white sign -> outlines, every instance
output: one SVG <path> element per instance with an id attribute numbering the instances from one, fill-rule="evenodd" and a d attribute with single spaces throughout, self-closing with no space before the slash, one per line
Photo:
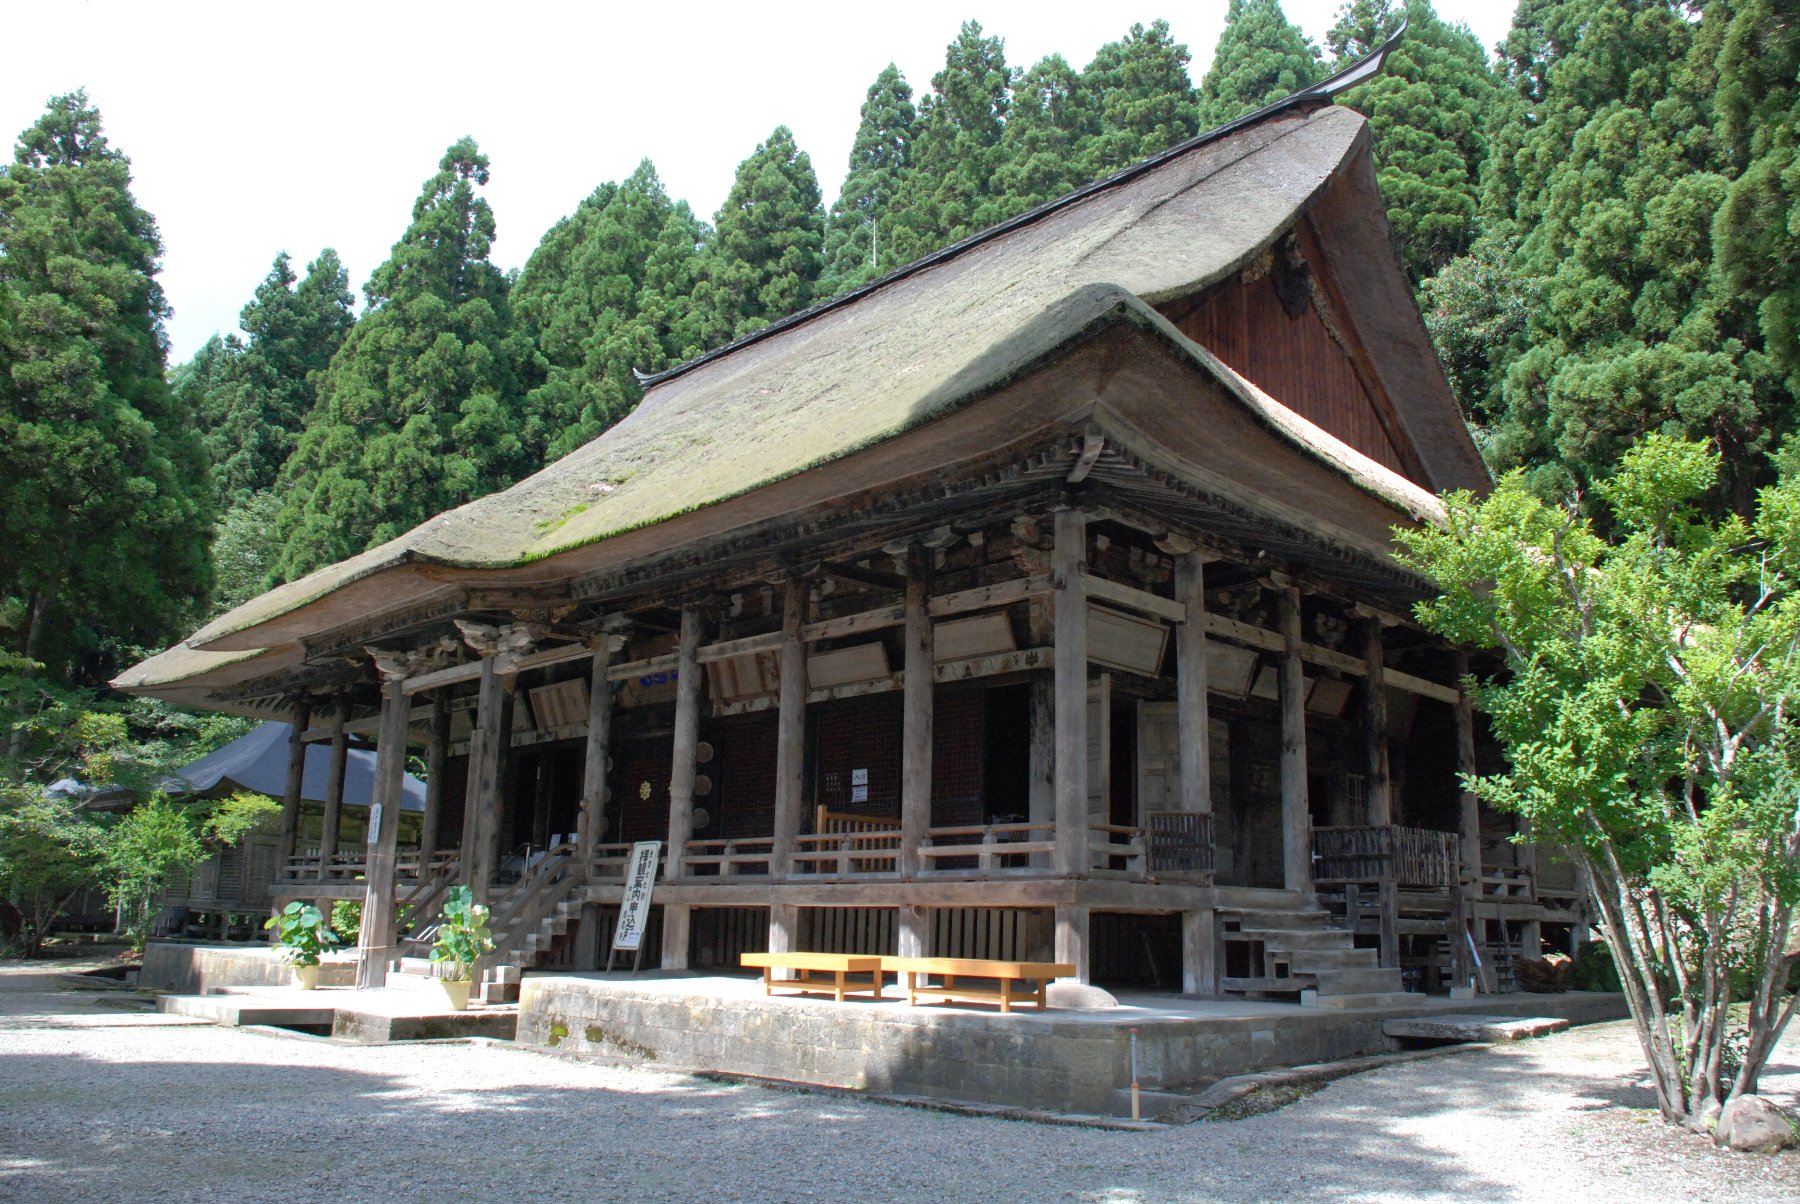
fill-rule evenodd
<path id="1" fill-rule="evenodd" d="M 369 815 L 366 839 L 366 844 L 371 847 L 378 843 L 381 829 L 383 805 L 377 801 L 371 805 Z"/>
<path id="2" fill-rule="evenodd" d="M 620 913 L 612 944 L 614 950 L 636 951 L 641 947 L 648 919 L 652 892 L 662 845 L 661 841 L 636 842 L 632 847 Z"/>
<path id="3" fill-rule="evenodd" d="M 861 785 L 853 785 L 851 789 L 850 801 L 854 803 L 867 802 L 869 797 L 869 787 L 865 784 Z"/>
<path id="4" fill-rule="evenodd" d="M 866 768 L 853 768 L 851 771 L 851 782 L 852 786 L 867 786 L 869 781 L 869 770 Z"/>

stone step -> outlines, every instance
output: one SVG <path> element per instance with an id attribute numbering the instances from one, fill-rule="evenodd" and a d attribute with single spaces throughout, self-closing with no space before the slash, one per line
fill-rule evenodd
<path id="1" fill-rule="evenodd" d="M 1311 991 L 1303 992 L 1300 1001 L 1303 1006 L 1346 1009 L 1400 1007 L 1411 1006 L 1424 1003 L 1428 997 L 1420 993 L 1394 990 L 1351 994 L 1328 995 Z"/>
<path id="2" fill-rule="evenodd" d="M 1507 1042 L 1543 1036 L 1569 1029 L 1569 1019 L 1553 1017 L 1518 1017 L 1452 1013 L 1387 1020 L 1383 1026 L 1384 1034 L 1393 1038 L 1468 1042 L 1475 1041 Z"/>
<path id="3" fill-rule="evenodd" d="M 1220 911 L 1224 920 L 1237 920 L 1241 930 L 1315 930 L 1325 928 L 1330 914 L 1322 910 L 1298 910 L 1247 909 L 1235 911 Z"/>
<path id="4" fill-rule="evenodd" d="M 1288 963 L 1295 972 L 1313 973 L 1319 971 L 1379 969 L 1379 955 L 1376 949 L 1342 947 L 1338 948 L 1310 948 L 1285 951 Z"/>
<path id="5" fill-rule="evenodd" d="M 1220 982 L 1221 993 L 1266 994 L 1290 994 L 1314 990 L 1315 982 L 1312 976 L 1302 974 L 1285 977 L 1221 977 Z"/>
<path id="6" fill-rule="evenodd" d="M 1317 982 L 1319 996 L 1352 995 L 1371 993 L 1400 993 L 1402 988 L 1401 971 L 1396 968 L 1353 968 L 1315 971 L 1312 976 Z"/>
<path id="7" fill-rule="evenodd" d="M 1352 935 L 1342 930 L 1326 928 L 1243 928 L 1236 934 L 1227 934 L 1235 938 L 1264 941 L 1271 949 L 1288 950 L 1334 948 L 1348 947 Z"/>

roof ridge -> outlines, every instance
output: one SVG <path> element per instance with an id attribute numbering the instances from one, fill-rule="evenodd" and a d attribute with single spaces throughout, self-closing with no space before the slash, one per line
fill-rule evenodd
<path id="1" fill-rule="evenodd" d="M 824 313 L 841 308 L 891 284 L 959 256 L 965 252 L 1120 185 L 1225 136 L 1309 103 L 1330 102 L 1340 93 L 1382 72 L 1388 55 L 1407 30 L 1405 19 L 1389 38 L 1354 63 L 1311 86 L 1180 143 L 908 263 L 862 285 L 780 319 L 713 350 L 653 374 L 633 373 L 646 391 L 757 342 L 800 325 Z"/>

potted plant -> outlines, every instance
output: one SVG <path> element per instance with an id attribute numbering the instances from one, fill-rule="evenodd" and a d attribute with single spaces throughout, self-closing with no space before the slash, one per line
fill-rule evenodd
<path id="1" fill-rule="evenodd" d="M 471 888 L 459 884 L 447 892 L 430 957 L 437 967 L 437 980 L 452 1010 L 461 1011 L 467 1008 L 475 965 L 479 958 L 495 949 L 489 927 L 489 909 L 484 905 L 474 903 Z"/>
<path id="2" fill-rule="evenodd" d="M 282 957 L 291 965 L 295 983 L 300 989 L 309 990 L 316 988 L 319 966 L 323 953 L 340 942 L 336 934 L 328 927 L 320 910 L 310 903 L 297 900 L 288 903 L 284 909 L 266 922 L 263 928 L 273 930 Z"/>

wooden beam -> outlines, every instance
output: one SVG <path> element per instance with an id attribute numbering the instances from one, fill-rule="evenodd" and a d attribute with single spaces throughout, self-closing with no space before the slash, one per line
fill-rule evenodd
<path id="1" fill-rule="evenodd" d="M 1141 589 L 1090 574 L 1087 578 L 1087 593 L 1090 598 L 1108 602 L 1158 618 L 1177 623 L 1185 621 L 1187 609 L 1182 602 L 1168 599 Z"/>
<path id="2" fill-rule="evenodd" d="M 282 812 L 278 841 L 276 866 L 285 868 L 295 853 L 303 783 L 306 747 L 303 737 L 311 722 L 311 704 L 303 697 L 295 700 L 293 709 L 288 762 L 282 801 Z"/>
<path id="3" fill-rule="evenodd" d="M 1384 826 L 1392 823 L 1389 720 L 1382 624 L 1379 620 L 1365 620 L 1365 658 L 1367 674 L 1365 690 L 1365 777 L 1366 823 L 1373 826 Z"/>
<path id="4" fill-rule="evenodd" d="M 1051 577 L 1055 585 L 1055 691 L 1056 713 L 1055 766 L 1055 809 L 1056 869 L 1071 877 L 1083 874 L 1089 862 L 1087 807 L 1087 618 L 1088 608 L 1086 560 L 1087 530 L 1085 514 L 1072 508 L 1056 511 Z M 1083 911 L 1080 944 L 1085 966 L 1085 915 Z M 1057 928 L 1060 955 L 1064 925 L 1059 913 Z"/>
<path id="5" fill-rule="evenodd" d="M 1291 891 L 1311 892 L 1310 823 L 1305 704 L 1306 688 L 1301 655 L 1301 602 L 1299 589 L 1289 586 L 1279 591 L 1279 615 L 1285 646 L 1280 665 L 1281 754 L 1279 775 L 1282 812 L 1284 887 Z"/>
<path id="6" fill-rule="evenodd" d="M 1472 901 L 1479 895 L 1482 857 L 1479 803 L 1478 797 L 1459 783 L 1459 831 L 1464 893 Z M 1472 775 L 1477 771 L 1472 698 L 1465 692 L 1459 692 L 1454 705 L 1457 768 L 1459 775 Z M 1468 675 L 1468 656 L 1459 650 L 1456 654 L 1456 670 L 1459 681 Z"/>
<path id="7" fill-rule="evenodd" d="M 931 567 L 930 553 L 920 544 L 911 544 L 906 551 L 905 627 L 903 671 L 903 714 L 901 772 L 901 835 L 899 867 L 902 878 L 916 877 L 920 867 L 919 849 L 930 826 L 932 774 L 932 742 L 934 674 L 934 631 L 928 608 Z"/>
<path id="8" fill-rule="evenodd" d="M 421 832 L 421 851 L 428 863 L 430 855 L 440 847 L 440 832 L 444 783 L 451 725 L 451 715 L 446 694 L 439 693 L 432 696 L 429 721 L 430 733 L 427 751 L 427 797 Z"/>
<path id="9" fill-rule="evenodd" d="M 1197 551 L 1183 553 L 1176 563 L 1175 592 L 1187 618 L 1176 627 L 1177 711 L 1181 810 L 1192 813 L 1210 813 L 1212 809 L 1210 774 L 1211 770 L 1204 567 L 1204 559 Z"/>
<path id="10" fill-rule="evenodd" d="M 1387 684 L 1424 697 L 1453 706 L 1460 705 L 1464 697 L 1460 690 L 1390 668 L 1385 670 L 1385 679 Z"/>
<path id="11" fill-rule="evenodd" d="M 1269 631 L 1210 611 L 1205 618 L 1207 634 L 1263 650 L 1280 652 L 1286 649 L 1286 641 L 1279 632 Z M 1455 688 L 1389 668 L 1385 670 L 1386 685 L 1454 706 L 1459 693 Z M 1361 677 L 1368 672 L 1365 660 L 1305 642 L 1299 646 L 1302 660 Z"/>
<path id="12" fill-rule="evenodd" d="M 318 877 L 322 880 L 328 878 L 331 861 L 336 852 L 338 841 L 344 784 L 347 766 L 348 736 L 345 725 L 348 717 L 349 703 L 347 698 L 340 698 L 334 710 L 326 792 L 323 808 Z"/>
<path id="13" fill-rule="evenodd" d="M 698 659 L 702 616 L 698 605 L 689 602 L 682 607 L 677 666 L 677 683 L 669 793 L 669 824 L 665 877 L 678 878 L 684 875 L 685 844 L 692 836 L 693 791 L 696 773 L 700 698 L 702 681 Z M 685 937 L 682 933 L 682 953 L 685 966 Z"/>
<path id="14" fill-rule="evenodd" d="M 406 668 L 404 660 L 376 657 L 384 678 L 382 715 L 383 723 L 378 743 L 375 792 L 369 811 L 365 867 L 366 885 L 357 950 L 356 986 L 360 989 L 383 989 L 389 964 L 394 954 L 395 864 L 408 751 L 407 736 L 410 708 L 403 687 Z"/>
<path id="15" fill-rule="evenodd" d="M 477 706 L 469 750 L 462 847 L 462 871 L 465 885 L 469 886 L 476 902 L 487 903 L 494 868 L 487 816 L 499 809 L 498 788 L 502 742 L 507 734 L 502 729 L 505 694 L 495 655 L 491 652 L 481 655 Z"/>
<path id="16" fill-rule="evenodd" d="M 936 664 L 933 669 L 934 680 L 940 684 L 1050 668 L 1054 660 L 1054 651 L 1050 648 L 1034 648 L 1005 653 L 997 653 Z M 904 673 L 895 673 L 864 681 L 807 690 L 807 703 L 817 703 L 903 690 Z M 779 706 L 778 695 L 762 695 L 729 703 L 714 704 L 711 714 L 721 717 L 761 712 Z"/>
<path id="17" fill-rule="evenodd" d="M 802 580 L 789 580 L 784 587 L 779 670 L 779 713 L 777 723 L 777 757 L 771 874 L 784 878 L 791 872 L 793 851 L 803 818 L 806 704 L 808 694 L 806 645 L 802 637 L 810 586 Z M 797 909 L 789 909 L 795 913 L 784 918 L 771 912 L 771 942 L 775 941 L 778 928 L 786 932 L 790 950 L 797 931 Z"/>
<path id="18" fill-rule="evenodd" d="M 585 874 L 605 821 L 611 720 L 613 709 L 613 686 L 607 675 L 614 636 L 603 634 L 593 640 L 590 649 L 589 709 L 584 752 L 583 788 L 577 826 L 577 871 Z"/>

